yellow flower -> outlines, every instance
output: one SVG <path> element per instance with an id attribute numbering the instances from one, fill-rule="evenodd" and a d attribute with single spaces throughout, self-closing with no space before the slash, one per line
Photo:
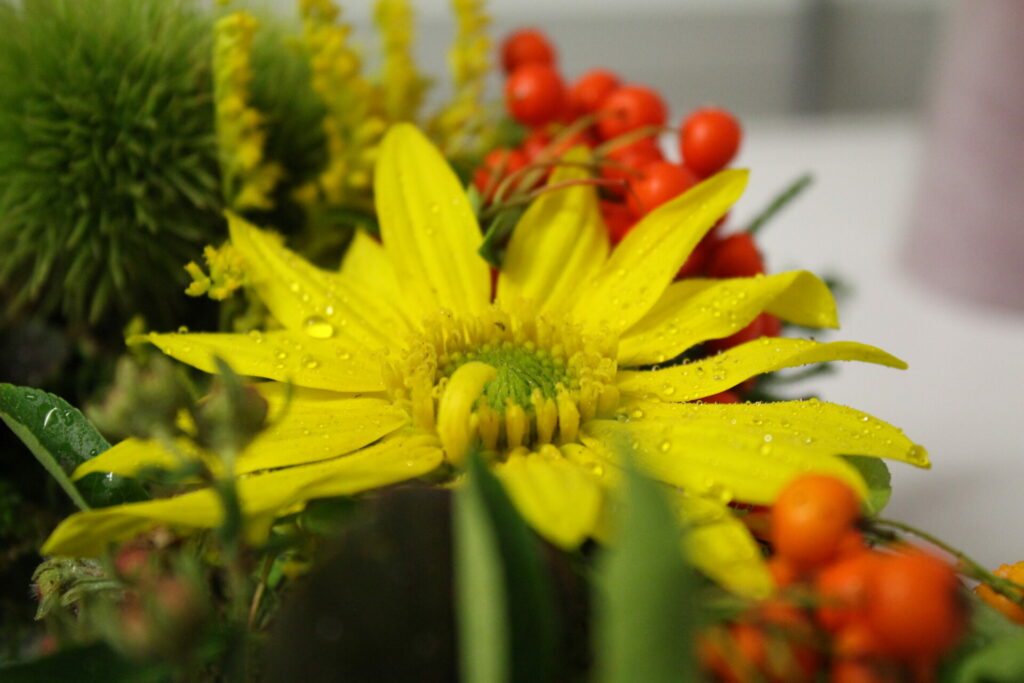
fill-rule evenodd
<path id="1" fill-rule="evenodd" d="M 338 273 L 318 269 L 239 217 L 229 216 L 232 244 L 244 257 L 249 282 L 284 329 L 246 334 L 150 334 L 144 338 L 183 362 L 211 372 L 216 353 L 242 374 L 274 380 L 257 386 L 276 414 L 282 411 L 289 383 L 296 385 L 287 411 L 237 459 L 241 504 L 248 518 L 264 523 L 317 497 L 351 494 L 425 475 L 447 464 L 456 472 L 468 449 L 479 443 L 523 515 L 542 536 L 565 548 L 612 533 L 605 518 L 624 456 L 629 455 L 674 492 L 680 515 L 693 526 L 688 538 L 693 561 L 717 581 L 747 595 L 764 595 L 772 586 L 755 543 L 726 505 L 732 500 L 767 505 L 790 479 L 806 470 L 832 474 L 867 494 L 863 478 L 836 453 L 886 457 L 927 467 L 927 455 L 894 427 L 855 410 L 819 401 L 724 405 L 692 403 L 762 373 L 802 364 L 834 360 L 861 360 L 900 368 L 904 363 L 877 348 L 850 342 L 819 343 L 800 339 L 762 339 L 714 356 L 659 369 L 655 366 L 705 340 L 730 336 L 764 310 L 800 325 L 835 327 L 835 307 L 826 285 L 803 270 L 753 278 L 671 281 L 693 247 L 744 190 L 747 173 L 725 171 L 651 213 L 611 252 L 592 186 L 579 185 L 544 195 L 524 214 L 508 246 L 493 302 L 488 264 L 476 253 L 482 236 L 467 197 L 440 153 L 411 125 L 399 124 L 385 136 L 375 174 L 375 194 L 383 245 L 360 233 Z M 68 518 L 47 541 L 45 553 L 84 555 L 156 523 L 205 529 L 217 525 L 222 514 L 215 494 L 202 490 L 167 499 L 86 511 Z M 76 477 L 97 471 L 131 475 L 147 464 L 173 464 L 173 458 L 154 443 L 127 439 L 79 468 Z M 552 184 L 580 177 L 585 171 L 570 166 L 557 171 Z"/>

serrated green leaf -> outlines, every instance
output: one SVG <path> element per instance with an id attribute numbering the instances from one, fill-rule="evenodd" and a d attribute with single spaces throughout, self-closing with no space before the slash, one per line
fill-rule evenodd
<path id="1" fill-rule="evenodd" d="M 892 493 L 890 472 L 886 463 L 878 458 L 851 455 L 842 457 L 857 469 L 867 485 L 869 494 L 866 502 L 869 514 L 879 514 L 888 503 Z"/>
<path id="2" fill-rule="evenodd" d="M 454 515 L 456 588 L 462 679 L 476 683 L 523 682 L 546 681 L 551 679 L 556 629 L 552 594 L 548 578 L 545 574 L 536 539 L 518 514 L 500 483 L 482 462 L 478 454 L 472 453 L 469 462 L 468 482 L 455 495 Z"/>
<path id="3" fill-rule="evenodd" d="M 80 509 L 85 509 L 145 499 L 145 492 L 135 481 L 111 474 L 87 478 L 77 487 L 68 476 L 82 463 L 108 449 L 110 445 L 81 413 L 61 398 L 39 389 L 0 383 L 0 417 L 23 442 Z"/>
<path id="4" fill-rule="evenodd" d="M 692 647 L 696 618 L 694 594 L 695 577 L 682 556 L 681 531 L 658 485 L 640 474 L 631 465 L 627 473 L 625 500 L 618 518 L 617 542 L 599 558 L 595 600 L 595 651 L 597 679 L 603 683 L 661 682 L 697 680 Z"/>

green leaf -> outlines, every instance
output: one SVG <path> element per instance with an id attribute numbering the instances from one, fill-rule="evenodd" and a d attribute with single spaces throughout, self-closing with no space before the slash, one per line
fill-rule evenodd
<path id="1" fill-rule="evenodd" d="M 657 484 L 641 475 L 631 465 L 627 473 L 625 500 L 617 520 L 617 542 L 599 558 L 595 600 L 595 646 L 597 680 L 603 683 L 662 682 L 698 680 L 692 648 L 696 621 L 695 576 L 686 563 L 681 552 L 681 531 L 667 502 Z"/>
<path id="2" fill-rule="evenodd" d="M 888 502 L 892 493 L 891 482 L 891 476 L 887 464 L 881 459 L 872 457 L 851 455 L 842 457 L 857 469 L 867 485 L 869 494 L 866 503 L 870 514 L 878 514 L 884 509 Z"/>
<path id="3" fill-rule="evenodd" d="M 803 192 L 813 181 L 813 174 L 805 173 L 796 179 L 773 199 L 751 222 L 746 229 L 749 234 L 754 235 L 779 212 Z"/>
<path id="4" fill-rule="evenodd" d="M 478 252 L 488 263 L 496 268 L 500 268 L 501 266 L 503 252 L 507 242 L 524 211 L 523 207 L 515 207 L 500 212 L 492 219 L 485 232 L 484 237 Z"/>
<path id="5" fill-rule="evenodd" d="M 500 483 L 489 471 L 477 453 L 470 455 L 468 482 L 456 493 L 454 509 L 455 558 L 457 611 L 462 679 L 474 683 L 550 681 L 556 632 L 552 593 L 536 540 L 516 510 Z"/>
<path id="6" fill-rule="evenodd" d="M 110 445 L 81 413 L 61 398 L 41 390 L 0 383 L 0 417 L 23 442 L 80 509 L 85 509 L 145 499 L 146 495 L 143 489 L 133 480 L 110 474 L 99 474 L 84 478 L 77 487 L 70 479 L 70 474 L 82 463 L 108 449 Z"/>
<path id="7" fill-rule="evenodd" d="M 151 665 L 126 660 L 103 643 L 63 650 L 55 654 L 30 661 L 0 667 L 0 679 L 6 683 L 35 683 L 65 681 L 74 681 L 78 683 L 139 683 L 162 680 L 166 676 L 164 671 Z"/>

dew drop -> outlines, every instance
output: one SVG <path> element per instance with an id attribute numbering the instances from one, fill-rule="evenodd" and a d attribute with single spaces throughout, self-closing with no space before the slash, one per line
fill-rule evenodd
<path id="1" fill-rule="evenodd" d="M 667 453 L 671 448 L 671 441 L 666 440 L 661 443 L 659 447 L 662 453 Z"/>
<path id="2" fill-rule="evenodd" d="M 632 418 L 637 419 L 642 419 L 644 416 L 644 412 L 641 408 L 637 408 L 632 411 Z"/>
<path id="3" fill-rule="evenodd" d="M 307 318 L 304 323 L 304 328 L 307 334 L 312 337 L 318 339 L 327 339 L 333 337 L 335 333 L 335 329 L 333 325 L 321 316 L 314 315 Z"/>
<path id="4" fill-rule="evenodd" d="M 252 330 L 247 334 L 253 341 L 253 342 L 258 344 L 263 342 L 263 337 L 262 333 L 258 330 Z"/>
<path id="5" fill-rule="evenodd" d="M 277 349 L 275 356 L 279 361 L 284 361 L 288 357 L 288 353 L 281 349 Z"/>
<path id="6" fill-rule="evenodd" d="M 182 325 L 177 328 L 177 332 L 182 334 L 187 333 L 189 332 L 189 328 L 185 325 Z"/>
<path id="7" fill-rule="evenodd" d="M 310 356 L 304 356 L 301 361 L 304 368 L 311 370 L 318 368 L 320 364 L 318 360 Z"/>

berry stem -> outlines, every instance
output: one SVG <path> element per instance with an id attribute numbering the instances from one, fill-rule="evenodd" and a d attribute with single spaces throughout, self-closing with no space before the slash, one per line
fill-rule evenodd
<path id="1" fill-rule="evenodd" d="M 961 573 L 968 577 L 988 585 L 997 592 L 1015 603 L 1024 607 L 1024 586 L 998 576 L 991 572 L 961 551 L 929 533 L 905 523 L 885 518 L 875 517 L 870 520 L 870 525 L 879 525 L 904 532 L 916 536 L 955 557 L 958 561 L 958 568 Z M 883 535 L 894 537 L 892 533 L 884 529 L 880 530 Z"/>
<path id="2" fill-rule="evenodd" d="M 534 191 L 522 194 L 504 202 L 500 205 L 494 205 L 481 213 L 481 218 L 488 218 L 506 209 L 517 206 L 527 205 L 543 194 L 564 189 L 575 186 L 582 185 L 608 186 L 613 185 L 620 185 L 619 181 L 596 178 L 590 178 L 566 181 L 544 186 Z"/>

